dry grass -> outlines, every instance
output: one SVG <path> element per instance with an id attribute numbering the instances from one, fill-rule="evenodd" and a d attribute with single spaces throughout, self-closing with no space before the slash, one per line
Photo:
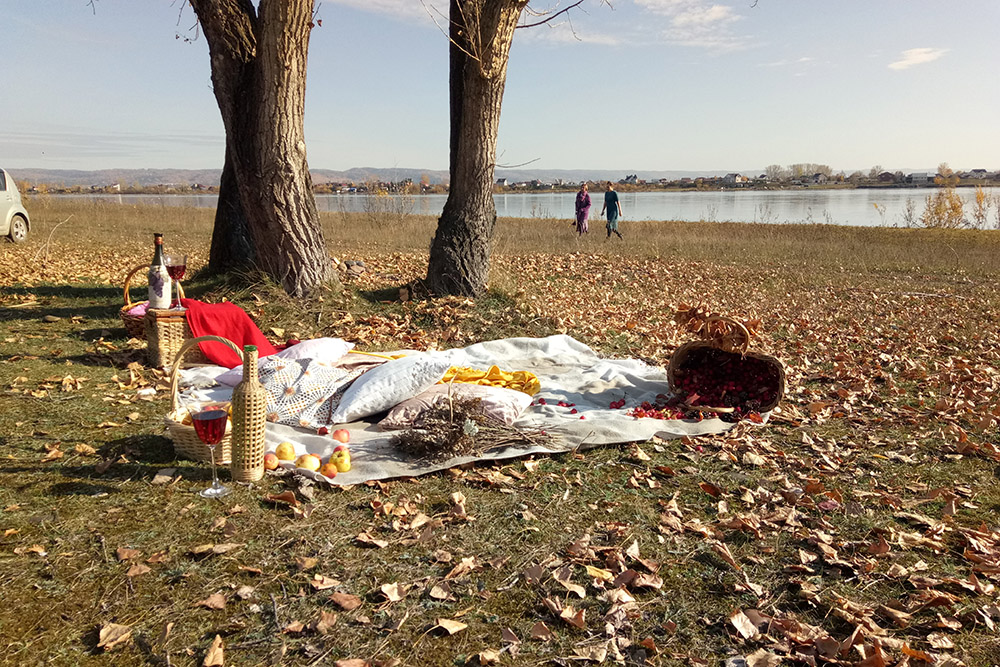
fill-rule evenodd
<path id="1" fill-rule="evenodd" d="M 870 609 L 907 602 L 917 592 L 907 578 L 891 576 L 891 568 L 926 563 L 925 576 L 968 582 L 971 566 L 958 535 L 984 524 L 995 532 L 1000 490 L 988 448 L 999 444 L 995 424 L 978 431 L 975 420 L 997 409 L 1000 237 L 994 233 L 692 223 L 624 223 L 625 243 L 573 238 L 568 220 L 500 221 L 490 295 L 476 304 L 382 302 L 392 289 L 422 274 L 434 222 L 412 216 L 388 234 L 336 213 L 325 218 L 332 255 L 365 260 L 372 272 L 324 303 L 293 303 L 265 284 L 191 278 L 191 294 L 233 298 L 268 327 L 301 334 L 341 334 L 373 349 L 409 343 L 455 345 L 495 337 L 565 331 L 602 351 L 665 362 L 682 335 L 670 324 L 672 303 L 703 301 L 717 310 L 764 319 L 767 334 L 757 345 L 786 359 L 791 375 L 785 417 L 750 435 L 642 444 L 646 457 L 629 448 L 609 448 L 421 478 L 344 490 L 316 490 L 307 519 L 264 498 L 286 487 L 275 477 L 212 504 L 194 494 L 209 481 L 207 466 L 175 460 L 160 427 L 166 399 L 137 399 L 135 387 L 161 380 L 146 369 L 131 384 L 127 364 L 141 356 L 124 341 L 117 318 L 121 278 L 129 266 L 147 259 L 150 232 L 164 231 L 169 245 L 190 252 L 194 269 L 206 259 L 212 211 L 80 204 L 54 199 L 29 202 L 36 225 L 27 246 L 0 245 L 0 580 L 7 608 L 0 612 L 3 664 L 199 664 L 216 633 L 226 641 L 226 664 L 329 664 L 341 658 L 397 659 L 406 665 L 474 664 L 473 655 L 503 646 L 499 629 L 509 627 L 523 640 L 516 655 L 505 653 L 501 664 L 541 664 L 573 655 L 574 648 L 606 644 L 603 616 L 610 608 L 578 565 L 572 579 L 588 590 L 581 601 L 546 574 L 538 585 L 525 582 L 526 567 L 573 554 L 572 545 L 585 536 L 609 558 L 638 540 L 642 558 L 658 562 L 662 587 L 634 592 L 639 606 L 617 634 L 629 664 L 717 664 L 722 656 L 774 646 L 768 639 L 742 640 L 727 619 L 738 608 L 790 615 L 843 641 L 855 626 L 836 613 L 835 593 Z M 946 633 L 968 666 L 998 663 L 1000 646 L 979 611 L 995 603 L 995 594 L 947 584 L 955 603 L 916 611 L 907 628 L 896 627 L 880 612 L 873 617 L 890 638 L 929 652 L 928 633 Z M 674 497 L 685 519 L 710 525 L 786 507 L 778 495 L 788 484 L 807 488 L 800 527 L 765 523 L 759 531 L 722 529 L 722 542 L 743 570 L 734 570 L 701 534 L 667 529 L 662 517 Z M 900 545 L 892 537 L 915 529 L 897 515 L 904 510 L 943 521 L 945 549 Z M 803 571 L 802 552 L 818 555 L 818 536 L 829 535 L 841 561 L 872 564 L 872 572 L 853 572 L 818 561 Z M 110 622 L 131 626 L 134 638 L 106 655 L 98 647 L 97 627 Z M 587 610 L 585 631 L 561 621 L 546 607 L 545 598 Z M 189 550 L 204 543 L 242 545 L 218 556 L 195 556 Z M 450 637 L 432 629 L 439 618 L 459 619 L 469 627 Z M 329 598 L 332 591 L 358 595 L 360 607 L 344 612 Z M 330 634 L 308 630 L 323 611 L 339 615 Z M 176 466 L 180 480 L 153 486 L 156 470 Z M 381 588 L 395 582 L 408 589 L 401 601 L 387 602 Z M 551 642 L 527 639 L 537 621 L 553 630 Z M 938 612 L 963 624 L 958 632 L 934 628 Z M 99 473 L 95 457 L 82 444 L 102 451 L 113 464 Z M 197 605 L 218 592 L 227 600 L 221 611 Z M 390 544 L 376 549 L 354 538 L 363 531 Z M 317 573 L 341 582 L 321 592 L 312 584 Z M 881 535 L 891 542 L 889 554 L 868 553 Z M 419 512 L 431 518 L 430 528 L 406 529 Z M 768 592 L 761 598 L 746 590 L 744 574 Z M 804 584 L 817 586 L 819 604 L 800 594 Z M 472 570 L 445 579 L 465 557 Z M 821 511 L 817 503 L 840 497 L 839 506 Z M 470 521 L 454 510 L 459 491 Z M 886 645 L 891 665 L 902 652 Z M 446 580 L 451 594 L 431 593 Z M 44 463 L 53 447 L 64 455 Z"/>

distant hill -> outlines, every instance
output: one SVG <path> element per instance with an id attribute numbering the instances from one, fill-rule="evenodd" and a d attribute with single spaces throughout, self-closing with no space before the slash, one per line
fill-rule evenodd
<path id="1" fill-rule="evenodd" d="M 219 185 L 222 170 L 150 169 L 110 169 L 90 171 L 80 170 L 23 169 L 9 168 L 8 170 L 16 180 L 35 185 L 65 186 L 106 186 L 115 184 L 147 186 L 166 185 Z M 577 183 L 584 180 L 599 181 L 608 180 L 617 181 L 630 174 L 636 174 L 639 179 L 652 180 L 704 176 L 720 176 L 730 172 L 716 171 L 665 170 L 661 171 L 589 169 L 562 170 L 558 169 L 500 169 L 496 169 L 496 178 L 505 178 L 512 182 L 537 180 L 548 183 L 560 180 L 566 183 Z M 419 183 L 425 174 L 431 183 L 446 183 L 449 179 L 449 171 L 408 168 L 355 167 L 344 171 L 321 169 L 311 169 L 313 183 L 344 182 L 389 181 L 393 182 L 408 179 Z M 739 173 L 756 175 L 761 170 L 751 170 Z"/>

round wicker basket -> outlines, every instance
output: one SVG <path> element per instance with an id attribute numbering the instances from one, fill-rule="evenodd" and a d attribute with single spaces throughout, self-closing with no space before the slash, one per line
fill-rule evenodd
<path id="1" fill-rule="evenodd" d="M 123 287 L 124 297 L 124 305 L 120 308 L 119 315 L 129 336 L 141 340 L 146 340 L 145 319 L 145 310 L 141 316 L 133 315 L 128 312 L 137 305 L 148 304 L 148 301 L 132 302 L 130 294 L 131 281 L 141 270 L 150 268 L 148 264 L 140 264 L 132 269 L 126 276 Z M 181 285 L 178 281 L 176 285 L 181 299 L 185 296 Z"/>
<path id="2" fill-rule="evenodd" d="M 172 441 L 177 456 L 207 463 L 212 461 L 212 450 L 201 441 L 192 425 L 183 422 L 190 415 L 180 402 L 178 391 L 179 372 L 183 355 L 194 346 L 203 341 L 213 341 L 225 344 L 235 351 L 242 360 L 243 353 L 236 344 L 225 338 L 217 336 L 203 336 L 190 339 L 184 342 L 176 356 L 173 364 L 170 378 L 171 410 L 164 419 L 167 437 Z M 225 434 L 222 441 L 216 446 L 215 461 L 217 465 L 229 465 L 232 459 L 232 426 L 231 421 L 227 421 Z"/>
<path id="3" fill-rule="evenodd" d="M 680 387 L 680 379 L 685 373 L 708 364 L 730 366 L 735 374 L 741 373 L 759 376 L 770 399 L 752 407 L 761 413 L 771 410 L 779 404 L 785 392 L 785 371 L 782 362 L 775 357 L 749 350 L 750 334 L 742 324 L 729 318 L 715 317 L 708 320 L 702 334 L 706 339 L 691 341 L 680 346 L 671 356 L 667 370 L 668 384 L 673 394 L 684 392 Z M 731 408 L 720 407 L 720 411 L 731 411 Z"/>
<path id="4" fill-rule="evenodd" d="M 129 314 L 129 311 L 136 306 L 146 302 L 132 302 L 130 296 L 130 284 L 132 279 L 138 272 L 144 268 L 148 268 L 148 265 L 138 265 L 129 272 L 126 277 L 124 283 L 124 304 L 119 311 L 119 315 L 122 320 L 126 330 L 130 337 L 145 340 L 145 333 L 144 314 L 139 316 Z"/>

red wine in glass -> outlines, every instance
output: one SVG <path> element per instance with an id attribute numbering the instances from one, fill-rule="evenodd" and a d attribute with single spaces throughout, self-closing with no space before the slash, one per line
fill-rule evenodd
<path id="1" fill-rule="evenodd" d="M 186 271 L 187 255 L 178 253 L 169 253 L 164 257 L 164 261 L 168 275 L 173 280 L 174 288 L 174 297 L 171 309 L 179 311 L 185 310 L 181 304 L 180 280 L 184 277 Z"/>
<path id="2" fill-rule="evenodd" d="M 192 419 L 195 430 L 201 441 L 208 445 L 215 445 L 221 442 L 225 434 L 226 425 L 228 417 L 228 412 L 223 409 L 205 409 L 192 415 Z"/>

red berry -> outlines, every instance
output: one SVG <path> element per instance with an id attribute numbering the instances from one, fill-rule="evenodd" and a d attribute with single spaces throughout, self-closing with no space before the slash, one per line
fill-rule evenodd
<path id="1" fill-rule="evenodd" d="M 574 408 L 569 411 L 570 414 L 577 414 L 578 411 Z"/>

